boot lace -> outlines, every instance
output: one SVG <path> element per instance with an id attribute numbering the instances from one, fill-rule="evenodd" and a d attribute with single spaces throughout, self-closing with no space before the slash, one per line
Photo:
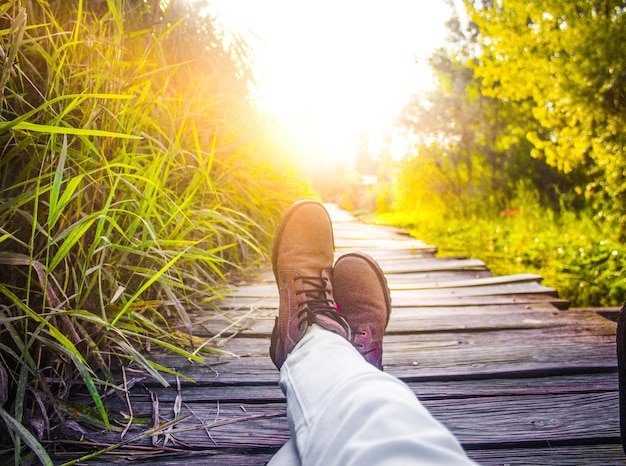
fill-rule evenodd
<path id="1" fill-rule="evenodd" d="M 317 315 L 323 315 L 337 322 L 343 327 L 347 334 L 350 334 L 349 326 L 344 318 L 338 311 L 338 307 L 333 300 L 328 298 L 329 280 L 323 276 L 311 277 L 303 276 L 297 277 L 293 280 L 301 280 L 306 289 L 296 291 L 296 296 L 304 295 L 305 297 L 299 305 L 298 317 L 299 321 L 298 328 L 301 330 L 304 324 L 310 325 L 316 322 Z"/>

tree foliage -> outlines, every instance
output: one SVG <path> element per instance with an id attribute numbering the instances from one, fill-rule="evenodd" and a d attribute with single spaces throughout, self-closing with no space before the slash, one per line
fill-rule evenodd
<path id="1" fill-rule="evenodd" d="M 389 212 L 389 221 L 405 226 L 415 225 L 414 233 L 461 254 L 477 254 L 501 273 L 535 270 L 577 306 L 614 306 L 621 304 L 626 283 L 623 272 L 626 231 L 626 56 L 622 51 L 626 36 L 623 1 L 576 1 L 466 0 L 469 21 L 450 20 L 450 42 L 430 58 L 438 86 L 426 95 L 416 97 L 406 109 L 404 124 L 415 143 L 401 162 L 395 181 L 395 212 Z"/>
<path id="2" fill-rule="evenodd" d="M 478 28 L 479 55 L 472 65 L 486 95 L 527 108 L 538 123 L 525 134 L 533 146 L 532 155 L 536 158 L 543 158 L 564 173 L 569 173 L 582 165 L 589 176 L 586 185 L 581 187 L 594 203 L 598 217 L 609 220 L 624 233 L 626 218 L 626 57 L 623 48 L 626 38 L 626 6 L 622 0 L 565 1 L 555 0 L 524 1 L 520 0 L 467 0 L 469 18 Z"/>
<path id="3" fill-rule="evenodd" d="M 538 124 L 531 114 L 527 105 L 514 104 L 484 92 L 482 81 L 468 64 L 472 60 L 476 37 L 476 28 L 463 29 L 458 19 L 452 19 L 449 24 L 451 41 L 448 47 L 437 51 L 429 60 L 438 82 L 438 87 L 428 94 L 416 96 L 405 110 L 404 123 L 410 133 L 415 137 L 417 144 L 403 162 L 398 186 L 401 208 L 433 209 L 436 204 L 438 214 L 466 218 L 478 215 L 496 215 L 509 205 L 520 180 L 526 180 L 544 193 L 544 201 L 557 202 L 556 195 L 567 188 L 567 182 L 542 161 L 529 157 L 531 145 L 526 136 L 527 131 Z"/>

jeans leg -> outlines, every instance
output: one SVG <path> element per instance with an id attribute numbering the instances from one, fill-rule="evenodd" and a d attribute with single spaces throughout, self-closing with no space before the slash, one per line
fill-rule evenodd
<path id="1" fill-rule="evenodd" d="M 398 379 L 373 367 L 343 338 L 313 324 L 287 359 L 281 370 L 280 385 L 287 398 L 287 415 L 291 433 L 302 463 L 306 465 L 413 465 L 451 465 L 474 464 L 466 455 L 452 433 L 430 415 L 407 385 Z"/>
<path id="2" fill-rule="evenodd" d="M 267 466 L 300 466 L 301 464 L 300 457 L 293 438 L 286 442 L 281 448 L 272 458 L 268 464 L 267 462 Z"/>

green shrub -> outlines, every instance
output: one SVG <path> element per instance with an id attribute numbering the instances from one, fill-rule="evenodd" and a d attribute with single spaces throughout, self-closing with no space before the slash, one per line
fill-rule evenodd
<path id="1" fill-rule="evenodd" d="M 545 284 L 558 290 L 560 296 L 571 301 L 574 307 L 612 307 L 621 305 L 626 299 L 626 278 L 623 273 L 626 266 L 626 247 L 616 239 L 617 233 L 607 231 L 591 219 L 591 214 L 574 215 L 568 212 L 557 213 L 546 207 L 540 207 L 537 202 L 527 199 L 522 203 L 506 212 L 500 217 L 481 217 L 444 219 L 435 212 L 425 212 L 419 213 L 398 211 L 379 215 L 377 221 L 407 227 L 412 235 L 436 245 L 441 255 L 465 255 L 483 260 L 495 275 L 531 272 L 543 275 Z"/>

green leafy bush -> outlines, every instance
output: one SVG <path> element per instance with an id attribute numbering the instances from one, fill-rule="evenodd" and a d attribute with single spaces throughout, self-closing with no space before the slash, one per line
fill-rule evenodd
<path id="1" fill-rule="evenodd" d="M 378 215 L 378 221 L 407 227 L 412 235 L 435 244 L 442 255 L 464 255 L 482 259 L 495 275 L 531 272 L 541 274 L 545 284 L 558 290 L 560 296 L 571 301 L 574 307 L 612 307 L 621 305 L 626 299 L 626 277 L 623 272 L 626 266 L 626 247 L 615 238 L 617 234 L 596 223 L 587 215 L 576 216 L 571 213 L 558 214 L 548 208 L 532 203 L 510 209 L 503 217 L 487 217 L 456 218 L 443 220 L 443 216 L 429 212 L 425 215 L 399 211 Z"/>

